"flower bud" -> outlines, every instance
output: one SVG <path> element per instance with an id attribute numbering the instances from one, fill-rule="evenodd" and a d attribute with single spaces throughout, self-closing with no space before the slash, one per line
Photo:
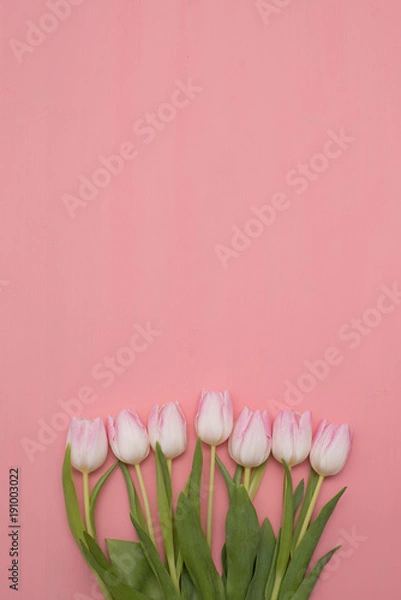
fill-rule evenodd
<path id="1" fill-rule="evenodd" d="M 150 450 L 149 437 L 146 428 L 139 417 L 137 412 L 131 409 L 127 409 L 121 411 L 117 417 L 109 416 L 107 426 L 110 445 L 113 452 L 117 459 L 125 463 L 133 465 L 138 464 L 148 456 Z"/>
<path id="2" fill-rule="evenodd" d="M 269 456 L 271 447 L 271 423 L 267 411 L 252 411 L 246 406 L 241 412 L 238 419 L 235 423 L 233 431 L 229 440 L 228 449 L 230 456 L 239 464 L 245 467 L 256 467 L 263 463 Z"/>
<path id="3" fill-rule="evenodd" d="M 308 411 L 302 414 L 289 410 L 281 410 L 277 415 L 274 421 L 273 427 L 272 448 L 272 452 L 275 458 L 280 462 L 285 461 L 290 467 L 298 464 L 304 461 L 310 452 L 312 440 L 312 413 Z"/>
<path id="4" fill-rule="evenodd" d="M 184 452 L 187 444 L 186 427 L 186 419 L 178 403 L 171 402 L 160 407 L 157 405 L 153 406 L 149 417 L 148 428 L 151 447 L 155 450 L 158 441 L 162 451 L 167 459 L 172 459 L 178 456 Z"/>
<path id="5" fill-rule="evenodd" d="M 202 390 L 201 396 L 199 400 L 195 420 L 195 426 L 197 434 L 202 441 L 210 445 L 215 446 L 224 442 L 228 439 L 233 427 L 233 410 L 231 397 L 228 390 L 222 392 Z"/>
<path id="6" fill-rule="evenodd" d="M 335 475 L 341 471 L 347 460 L 351 447 L 353 433 L 351 427 L 347 424 L 338 425 L 329 423 L 324 419 L 320 424 L 313 439 L 312 448 L 310 455 L 310 461 L 313 468 L 319 475 L 326 476 Z"/>
<path id="7" fill-rule="evenodd" d="M 71 463 L 73 467 L 82 472 L 89 473 L 99 468 L 105 461 L 107 457 L 108 449 L 107 436 L 105 426 L 101 418 L 96 418 L 95 420 L 81 419 L 73 417 L 71 421 L 67 436 L 67 444 L 71 444 Z"/>

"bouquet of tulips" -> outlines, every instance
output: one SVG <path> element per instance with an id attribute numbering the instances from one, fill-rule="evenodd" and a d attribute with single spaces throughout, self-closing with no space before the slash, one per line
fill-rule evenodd
<path id="1" fill-rule="evenodd" d="M 245 407 L 234 424 L 231 394 L 204 390 L 201 395 L 195 419 L 196 432 L 198 437 L 186 486 L 174 504 L 172 489 L 172 461 L 186 450 L 187 443 L 186 420 L 177 402 L 155 407 L 151 411 L 147 429 L 134 410 L 124 410 L 116 417 L 108 417 L 107 430 L 100 417 L 92 421 L 73 418 L 69 429 L 63 471 L 63 483 L 67 515 L 71 531 L 84 557 L 95 576 L 106 600 L 305 600 L 310 597 L 321 572 L 338 548 L 334 548 L 310 567 L 311 560 L 322 533 L 345 488 L 324 505 L 313 519 L 315 505 L 325 477 L 337 474 L 344 466 L 351 448 L 352 430 L 348 424 L 337 425 L 321 422 L 313 437 L 311 411 L 301 414 L 288 410 L 280 411 L 272 424 L 267 411 L 252 411 Z M 118 465 L 127 485 L 131 519 L 136 535 L 135 540 L 107 539 L 105 550 L 99 544 L 96 533 L 95 508 L 101 489 Z M 276 533 L 266 515 L 260 522 L 253 502 L 266 468 L 270 452 L 283 466 L 283 497 L 281 527 Z M 216 463 L 226 484 L 229 502 L 225 523 L 226 538 L 221 553 L 221 569 L 217 569 L 212 556 L 213 503 Z M 151 446 L 155 453 L 158 519 L 153 520 L 140 464 L 149 454 Z M 201 513 L 203 458 L 202 442 L 211 446 L 206 524 L 202 523 Z M 292 468 L 309 457 L 311 466 L 307 485 L 302 481 L 293 489 Z M 105 463 L 109 444 L 117 460 L 89 490 L 89 474 Z M 232 475 L 217 455 L 215 448 L 228 440 L 228 453 L 237 465 Z M 80 511 L 72 468 L 81 472 L 83 478 L 84 516 Z M 138 486 L 134 482 L 130 466 L 134 467 Z M 161 535 L 155 536 L 155 523 Z"/>

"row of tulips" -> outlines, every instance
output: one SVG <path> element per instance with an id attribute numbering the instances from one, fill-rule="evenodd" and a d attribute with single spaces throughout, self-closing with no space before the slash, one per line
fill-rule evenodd
<path id="1" fill-rule="evenodd" d="M 235 462 L 247 468 L 257 467 L 266 461 L 271 451 L 280 464 L 283 460 L 291 467 L 303 462 L 310 454 L 311 465 L 318 474 L 324 476 L 334 475 L 340 472 L 344 466 L 351 448 L 352 430 L 348 424 L 330 424 L 323 419 L 312 439 L 312 415 L 310 411 L 301 414 L 288 410 L 279 411 L 272 425 L 267 411 L 253 411 L 245 406 L 234 425 L 233 418 L 233 408 L 230 392 L 202 391 L 195 419 L 195 431 L 202 441 L 211 446 L 217 446 L 229 439 L 228 450 L 231 457 Z M 107 429 L 101 419 L 89 420 L 72 418 L 66 442 L 71 444 L 71 463 L 80 472 L 91 472 L 99 468 L 107 460 L 108 442 L 117 459 L 127 464 L 135 465 L 140 463 L 148 456 L 151 446 L 154 451 L 158 442 L 165 457 L 171 460 L 185 452 L 187 445 L 187 429 L 185 417 L 178 403 L 169 403 L 162 406 L 155 405 L 150 412 L 147 429 L 134 409 L 123 409 L 117 417 L 108 416 Z"/>
<path id="2" fill-rule="evenodd" d="M 339 473 L 346 463 L 352 444 L 352 430 L 348 424 L 335 425 L 322 420 L 313 436 L 311 411 L 300 413 L 289 410 L 281 410 L 272 422 L 267 411 L 253 411 L 245 407 L 234 422 L 231 393 L 202 390 L 196 411 L 195 426 L 198 439 L 186 490 L 180 494 L 177 507 L 173 507 L 171 490 L 172 461 L 186 451 L 187 445 L 187 426 L 185 416 L 177 402 L 152 407 L 146 427 L 135 410 L 125 408 L 116 417 L 108 416 L 107 428 L 101 418 L 91 420 L 72 418 L 67 437 L 67 448 L 63 471 L 63 481 L 67 512 L 71 530 L 83 554 L 98 580 L 106 600 L 125 600 L 169 598 L 233 600 L 283 600 L 291 591 L 293 600 L 305 600 L 310 594 L 322 569 L 336 549 L 321 558 L 308 577 L 304 574 L 326 523 L 345 488 L 326 505 L 311 526 L 312 517 L 324 478 Z M 118 463 L 123 471 L 130 499 L 131 517 L 140 542 L 108 540 L 110 562 L 97 544 L 94 514 L 96 501 L 102 487 Z M 261 529 L 252 501 L 261 482 L 270 453 L 284 466 L 282 527 L 276 539 L 269 521 L 265 518 Z M 227 539 L 223 551 L 223 575 L 219 575 L 212 561 L 213 498 L 216 462 L 226 482 L 230 501 L 226 522 Z M 158 509 L 162 533 L 165 563 L 160 562 L 148 497 L 140 465 L 150 452 L 150 447 L 156 452 Z M 130 582 L 148 560 L 150 570 L 147 577 L 156 577 L 160 592 L 130 587 L 121 581 L 110 583 L 110 573 L 119 568 L 121 549 L 119 545 L 139 561 L 129 578 Z M 205 533 L 200 520 L 200 493 L 203 459 L 201 441 L 211 447 L 210 460 L 207 517 Z M 309 457 L 311 468 L 306 491 L 303 480 L 293 492 L 291 469 Z M 102 466 L 107 457 L 109 445 L 118 461 L 99 479 L 91 493 L 89 487 L 89 474 Z M 216 447 L 228 441 L 228 454 L 237 464 L 235 475 L 231 476 L 216 454 Z M 85 518 L 81 519 L 71 466 L 82 472 Z M 144 512 L 127 466 L 133 465 L 137 475 Z M 244 576 L 244 548 L 248 548 L 245 560 L 249 572 Z M 298 574 L 292 581 L 291 563 Z M 266 566 L 254 569 L 257 562 Z"/>

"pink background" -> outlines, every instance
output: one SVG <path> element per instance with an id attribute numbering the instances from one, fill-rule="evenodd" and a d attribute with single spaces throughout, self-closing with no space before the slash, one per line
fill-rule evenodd
<path id="1" fill-rule="evenodd" d="M 0 285 L 2 434 L 0 584 L 2 598 L 15 598 L 7 586 L 8 468 L 20 467 L 21 549 L 20 598 L 74 600 L 97 598 L 90 574 L 71 538 L 65 518 L 60 478 L 66 427 L 59 401 L 76 398 L 81 387 L 91 386 L 93 403 L 81 406 L 84 417 L 105 416 L 132 405 L 146 418 L 153 403 L 180 400 L 188 418 L 193 448 L 192 420 L 200 388 L 231 389 L 237 414 L 244 404 L 273 412 L 288 399 L 288 385 L 298 385 L 297 410 L 312 409 L 315 426 L 322 417 L 353 424 L 356 442 L 347 468 L 323 487 L 322 502 L 346 483 L 349 487 L 318 549 L 323 552 L 343 540 L 344 555 L 327 571 L 315 598 L 398 598 L 401 586 L 399 558 L 400 437 L 399 433 L 401 300 L 383 299 L 381 286 L 401 285 L 399 140 L 400 136 L 401 5 L 394 0 L 336 0 L 271 2 L 276 11 L 264 19 L 253 2 L 99 0 L 65 8 L 62 21 L 42 17 L 50 11 L 43 0 L 15 0 L 2 7 L 0 88 L 2 144 L 1 166 L 2 194 Z M 139 153 L 71 218 L 64 203 L 65 193 L 78 197 L 79 175 L 90 178 L 101 165 L 97 156 L 115 154 L 124 142 L 133 142 Z M 127 501 L 119 472 L 100 500 L 101 536 L 131 538 Z M 159 331 L 152 344 L 120 373 L 95 379 L 93 369 L 107 357 L 122 356 L 138 324 Z M 171 109 L 162 106 L 189 77 L 198 90 L 170 121 L 146 136 L 132 130 L 135 122 L 158 109 L 169 118 Z M 272 461 L 257 503 L 262 516 L 268 510 L 277 526 L 282 469 Z M 254 224 L 252 206 L 271 205 L 277 193 L 287 196 L 271 225 Z M 59 427 L 29 458 L 23 446 L 27 438 L 39 444 L 40 418 Z M 229 247 L 235 226 L 259 236 L 235 241 L 225 268 L 218 256 L 219 244 Z M 338 364 L 321 367 L 321 380 L 312 379 L 304 362 L 322 360 L 329 347 Z M 26 49 L 29 21 L 54 30 Z M 185 480 L 189 455 L 175 463 L 176 489 Z M 327 142 L 342 130 L 349 139 L 342 147 Z M 145 479 L 152 486 L 153 459 L 144 462 Z M 216 522 L 216 557 L 222 540 L 223 522 Z M 293 181 L 304 163 L 311 165 L 302 183 Z M 220 479 L 218 504 L 223 510 L 227 499 Z M 357 333 L 352 318 L 363 318 L 366 324 Z M 297 480 L 306 470 L 306 464 L 294 472 Z"/>

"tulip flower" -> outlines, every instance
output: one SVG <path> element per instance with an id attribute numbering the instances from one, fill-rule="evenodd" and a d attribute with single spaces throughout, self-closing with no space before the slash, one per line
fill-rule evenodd
<path id="1" fill-rule="evenodd" d="M 71 421 L 67 436 L 67 444 L 71 444 L 71 462 L 72 466 L 83 473 L 89 473 L 99 468 L 106 460 L 108 450 L 108 446 L 106 430 L 103 422 L 99 417 L 94 420 L 81 419 L 74 417 Z"/>
<path id="2" fill-rule="evenodd" d="M 149 417 L 148 426 L 149 435 L 151 447 L 156 450 L 156 443 L 159 442 L 162 452 L 168 460 L 171 460 L 184 452 L 187 444 L 186 423 L 185 417 L 178 403 L 171 402 L 160 407 L 157 405 L 153 406 Z"/>
<path id="3" fill-rule="evenodd" d="M 203 442 L 212 446 L 216 446 L 226 441 L 231 433 L 233 425 L 233 410 L 231 397 L 228 390 L 222 392 L 202 390 L 201 396 L 199 400 L 195 420 L 195 426 L 197 434 Z"/>
<path id="4" fill-rule="evenodd" d="M 310 457 L 311 464 L 314 470 L 320 475 L 324 477 L 338 474 L 343 468 L 350 452 L 353 434 L 351 427 L 347 424 L 338 425 L 328 423 L 325 419 L 321 421 L 314 437 Z"/>
<path id="5" fill-rule="evenodd" d="M 138 464 L 148 456 L 150 448 L 148 432 L 139 417 L 136 411 L 129 409 L 125 409 L 116 417 L 109 416 L 107 426 L 110 445 L 113 452 L 117 458 L 122 462 L 133 465 Z"/>
<path id="6" fill-rule="evenodd" d="M 290 468 L 304 461 L 310 452 L 312 440 L 312 413 L 308 411 L 302 414 L 289 410 L 281 410 L 277 415 L 274 421 L 273 427 L 272 446 L 272 452 L 275 458 L 280 462 L 285 461 Z"/>
<path id="7" fill-rule="evenodd" d="M 82 419 L 74 417 L 71 421 L 67 436 L 67 445 L 70 444 L 71 450 L 71 465 L 82 472 L 83 478 L 84 504 L 86 525 L 90 535 L 95 536 L 90 516 L 90 506 L 89 473 L 99 468 L 106 461 L 108 450 L 107 435 L 104 423 L 99 417 L 94 420 Z"/>
<path id="8" fill-rule="evenodd" d="M 312 447 L 310 454 L 310 460 L 312 468 L 317 472 L 319 476 L 302 525 L 297 543 L 298 546 L 306 532 L 310 522 L 324 478 L 339 473 L 345 465 L 350 451 L 353 434 L 351 427 L 347 424 L 338 425 L 334 424 L 329 424 L 325 418 L 321 422 L 313 438 Z"/>
<path id="9" fill-rule="evenodd" d="M 267 411 L 252 411 L 246 406 L 241 412 L 238 419 L 235 424 L 233 431 L 229 440 L 228 450 L 231 457 L 239 464 L 247 468 L 257 467 L 267 460 L 271 449 L 271 422 Z"/>

